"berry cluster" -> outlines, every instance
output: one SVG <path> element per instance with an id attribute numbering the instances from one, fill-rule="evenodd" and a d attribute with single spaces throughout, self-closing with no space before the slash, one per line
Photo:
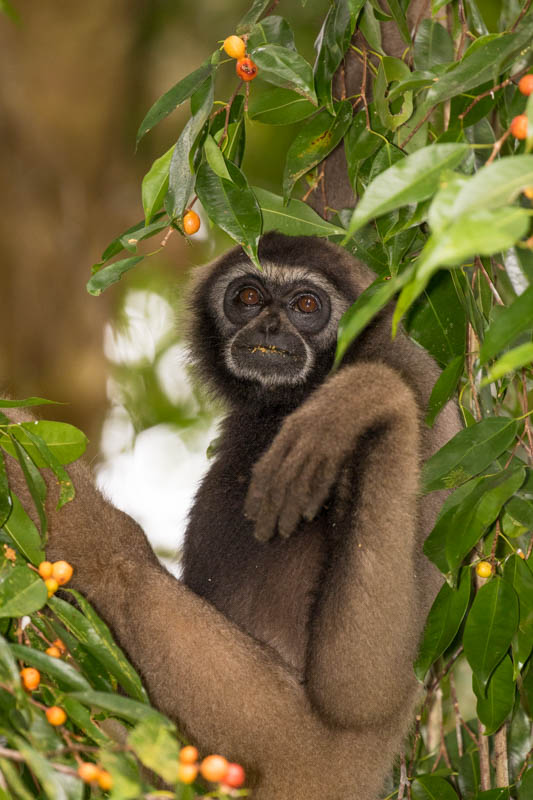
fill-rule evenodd
<path id="1" fill-rule="evenodd" d="M 203 759 L 199 765 L 198 760 L 198 749 L 193 746 L 186 746 L 181 749 L 179 757 L 180 761 L 178 775 L 180 781 L 185 784 L 192 784 L 199 772 L 204 779 L 212 783 L 219 783 L 221 792 L 226 793 L 233 788 L 240 788 L 245 782 L 245 772 L 240 764 L 228 762 L 224 757 L 216 754 L 209 755 Z"/>
<path id="2" fill-rule="evenodd" d="M 73 573 L 73 568 L 67 561 L 58 561 L 53 563 L 48 561 L 44 561 L 39 564 L 38 571 L 39 575 L 43 578 L 50 598 L 57 590 L 60 586 L 64 585 L 71 580 Z"/>

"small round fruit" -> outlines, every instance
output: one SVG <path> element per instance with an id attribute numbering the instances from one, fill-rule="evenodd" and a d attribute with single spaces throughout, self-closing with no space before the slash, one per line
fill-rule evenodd
<path id="1" fill-rule="evenodd" d="M 97 780 L 99 776 L 101 771 L 99 767 L 95 764 L 91 762 L 82 762 L 79 766 L 77 771 L 78 775 L 84 782 L 89 783 Z"/>
<path id="2" fill-rule="evenodd" d="M 53 564 L 52 572 L 52 576 L 57 582 L 60 586 L 64 585 L 69 582 L 72 577 L 73 573 L 73 568 L 68 562 L 64 561 L 58 561 Z"/>
<path id="3" fill-rule="evenodd" d="M 179 755 L 179 759 L 182 764 L 195 764 L 198 759 L 198 751 L 196 747 L 189 745 L 181 748 Z"/>
<path id="4" fill-rule="evenodd" d="M 47 561 L 44 561 L 39 564 L 38 568 L 38 572 L 41 577 L 45 580 L 52 577 L 52 572 L 53 566 L 51 562 Z"/>
<path id="5" fill-rule="evenodd" d="M 521 93 L 527 96 L 531 95 L 533 92 L 533 73 L 525 75 L 519 80 L 518 87 Z"/>
<path id="6" fill-rule="evenodd" d="M 37 689 L 40 683 L 40 674 L 38 670 L 34 668 L 28 667 L 21 670 L 20 674 L 24 687 L 29 691 L 33 691 Z"/>
<path id="7" fill-rule="evenodd" d="M 205 779 L 211 782 L 219 782 L 225 779 L 228 769 L 228 761 L 222 756 L 214 754 L 206 757 L 203 760 L 200 767 L 200 772 Z"/>
<path id="8" fill-rule="evenodd" d="M 231 35 L 224 40 L 223 48 L 229 57 L 236 59 L 242 59 L 245 55 L 246 47 L 242 38 L 236 35 Z"/>
<path id="9" fill-rule="evenodd" d="M 530 200 L 533 200 L 533 186 L 528 186 L 530 187 L 526 187 L 523 191 L 524 195 Z"/>
<path id="10" fill-rule="evenodd" d="M 57 706 L 52 706 L 47 709 L 45 713 L 48 721 L 51 725 L 55 726 L 59 726 L 64 724 L 67 718 L 65 711 L 61 708 Z"/>
<path id="11" fill-rule="evenodd" d="M 99 786 L 102 790 L 107 791 L 111 790 L 113 786 L 113 779 L 111 775 L 108 771 L 104 770 L 100 770 L 98 775 L 97 780 Z"/>
<path id="12" fill-rule="evenodd" d="M 57 580 L 53 578 L 47 578 L 44 582 L 48 592 L 48 597 L 50 597 L 56 592 L 59 587 Z"/>
<path id="13" fill-rule="evenodd" d="M 58 638 L 52 642 L 52 646 L 54 646 L 58 648 L 61 652 L 63 655 L 67 650 L 66 646 L 63 641 L 59 638 Z"/>
<path id="14" fill-rule="evenodd" d="M 483 578 L 487 578 L 491 576 L 493 571 L 490 563 L 486 561 L 482 561 L 477 564 L 476 568 L 476 572 L 478 576 Z"/>
<path id="15" fill-rule="evenodd" d="M 239 788 L 245 783 L 245 772 L 242 766 L 237 763 L 229 763 L 227 772 L 224 778 L 224 784 L 232 788 Z"/>
<path id="16" fill-rule="evenodd" d="M 196 778 L 198 774 L 198 766 L 195 764 L 180 763 L 178 767 L 178 778 L 182 783 L 187 784 L 191 784 Z"/>
<path id="17" fill-rule="evenodd" d="M 249 57 L 245 57 L 238 60 L 236 64 L 236 71 L 239 77 L 244 81 L 251 81 L 257 76 L 258 70 L 257 66 Z"/>
<path id="18" fill-rule="evenodd" d="M 524 113 L 513 118 L 510 127 L 511 132 L 517 139 L 522 140 L 527 138 L 528 130 L 528 118 Z"/>
<path id="19" fill-rule="evenodd" d="M 45 650 L 45 653 L 49 656 L 55 658 L 61 658 L 61 652 L 59 648 L 53 645 L 51 646 Z"/>
<path id="20" fill-rule="evenodd" d="M 196 212 L 190 210 L 183 216 L 183 226 L 184 232 L 188 235 L 195 234 L 199 230 L 201 222 L 200 223 L 200 218 Z"/>

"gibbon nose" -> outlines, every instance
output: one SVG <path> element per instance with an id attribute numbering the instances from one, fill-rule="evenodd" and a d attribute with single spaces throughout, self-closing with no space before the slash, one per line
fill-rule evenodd
<path id="1" fill-rule="evenodd" d="M 265 334 L 270 334 L 275 333 L 279 330 L 280 324 L 279 314 L 267 313 L 262 320 L 260 328 Z"/>

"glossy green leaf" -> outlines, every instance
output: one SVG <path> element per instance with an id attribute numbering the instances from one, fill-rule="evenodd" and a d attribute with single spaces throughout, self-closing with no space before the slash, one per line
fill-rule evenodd
<path id="1" fill-rule="evenodd" d="M 227 180 L 231 181 L 231 177 L 228 171 L 224 157 L 221 151 L 212 136 L 208 135 L 205 140 L 204 145 L 204 152 L 208 163 L 211 168 L 218 176 Z"/>
<path id="2" fill-rule="evenodd" d="M 214 94 L 214 81 L 212 76 L 200 88 L 195 96 L 198 103 L 198 108 L 185 126 L 175 146 L 169 169 L 169 187 L 165 202 L 165 208 L 171 219 L 181 221 L 182 216 L 190 201 L 194 186 L 195 180 L 191 166 L 191 157 L 198 139 L 209 117 L 213 106 Z"/>
<path id="3" fill-rule="evenodd" d="M 296 182 L 311 169 L 323 160 L 338 144 L 346 132 L 352 120 L 352 107 L 350 101 L 343 101 L 336 108 L 336 116 L 332 117 L 324 108 L 317 115 L 302 127 L 293 141 L 287 153 L 283 181 L 284 197 L 289 198 Z"/>
<path id="4" fill-rule="evenodd" d="M 41 651 L 36 650 L 30 647 L 12 644 L 11 649 L 14 656 L 29 665 L 38 669 L 41 673 L 49 676 L 57 682 L 59 688 L 69 691 L 82 691 L 91 689 L 90 684 L 82 674 L 67 662 L 61 659 L 52 657 Z"/>
<path id="5" fill-rule="evenodd" d="M 499 788 L 482 792 L 476 795 L 475 800 L 509 800 L 509 788 Z"/>
<path id="6" fill-rule="evenodd" d="M 5 523 L 11 513 L 13 503 L 10 494 L 3 453 L 0 450 L 0 528 Z"/>
<path id="7" fill-rule="evenodd" d="M 381 123 L 375 114 L 371 118 L 371 129 L 367 129 L 366 122 L 366 117 L 364 113 L 359 112 L 354 115 L 353 121 L 344 138 L 344 145 L 348 168 L 348 175 L 352 185 L 354 187 L 360 164 L 376 152 L 383 144 L 383 139 L 378 128 L 382 127 Z"/>
<path id="8" fill-rule="evenodd" d="M 302 95 L 315 105 L 317 104 L 312 69 L 308 62 L 298 53 L 275 44 L 267 44 L 258 47 L 250 51 L 250 56 L 258 68 L 258 76 L 268 82 L 280 87 L 292 90 Z"/>
<path id="9" fill-rule="evenodd" d="M 490 735 L 497 731 L 512 711 L 515 697 L 515 683 L 513 677 L 513 666 L 510 658 L 507 654 L 494 670 L 485 689 L 474 673 L 472 681 L 472 686 L 477 698 L 477 715 L 486 728 L 485 734 Z"/>
<path id="10" fill-rule="evenodd" d="M 60 405 L 60 402 L 38 397 L 30 397 L 22 400 L 8 400 L 4 398 L 0 398 L 0 408 L 30 407 L 35 406 L 53 404 Z"/>
<path id="11" fill-rule="evenodd" d="M 345 229 L 328 222 L 318 215 L 310 206 L 299 200 L 292 200 L 285 205 L 282 197 L 257 187 L 252 187 L 259 204 L 263 217 L 263 232 L 275 230 L 287 235 L 298 236 L 323 236 L 344 235 Z"/>
<path id="12" fill-rule="evenodd" d="M 426 424 L 431 427 L 434 423 L 437 416 L 454 394 L 464 369 L 464 356 L 461 355 L 454 358 L 447 366 L 441 374 L 433 387 L 429 401 L 427 414 L 425 420 Z"/>
<path id="13" fill-rule="evenodd" d="M 533 500 L 524 498 L 519 496 L 516 496 L 506 504 L 505 510 L 519 525 L 524 526 L 526 530 L 533 530 Z"/>
<path id="14" fill-rule="evenodd" d="M 511 445 L 517 433 L 519 423 L 513 419 L 502 417 L 489 417 L 455 435 L 451 440 L 426 462 L 423 471 L 423 486 L 425 492 L 458 486 L 478 474 Z"/>
<path id="15" fill-rule="evenodd" d="M 451 224 L 455 221 L 453 209 L 454 203 L 460 191 L 470 178 L 463 174 L 449 171 L 443 173 L 441 177 L 440 187 L 431 202 L 428 213 L 428 222 L 432 232 L 442 232 Z"/>
<path id="16" fill-rule="evenodd" d="M 330 7 L 316 41 L 317 58 L 314 67 L 316 91 L 319 103 L 327 108 L 332 115 L 334 112 L 332 93 L 332 79 L 344 56 L 355 28 L 356 17 L 364 4 L 364 0 L 340 0 Z"/>
<path id="17" fill-rule="evenodd" d="M 247 43 L 247 49 L 251 51 L 260 46 L 269 43 L 276 44 L 295 51 L 294 35 L 289 24 L 283 17 L 275 15 L 270 15 L 254 25 L 249 35 Z"/>
<path id="18" fill-rule="evenodd" d="M 533 155 L 516 155 L 501 158 L 479 170 L 464 186 L 458 194 L 453 205 L 452 215 L 456 218 L 475 209 L 494 209 L 503 207 L 514 201 L 522 190 L 533 184 Z"/>
<path id="19" fill-rule="evenodd" d="M 441 173 L 445 170 L 458 166 L 468 152 L 468 146 L 464 144 L 436 144 L 418 150 L 383 172 L 370 184 L 355 210 L 349 228 L 350 236 L 372 219 L 404 205 L 421 201 L 431 196 L 438 189 Z"/>
<path id="20" fill-rule="evenodd" d="M 19 668 L 8 643 L 4 637 L 0 635 L 0 680 L 11 688 L 16 690 L 22 692 L 20 677 L 20 672 Z"/>
<path id="21" fill-rule="evenodd" d="M 99 754 L 99 761 L 106 770 L 111 774 L 113 782 L 113 792 L 112 797 L 118 800 L 139 800 L 144 794 L 142 781 L 139 772 L 139 764 L 134 758 L 132 754 L 127 754 L 123 752 L 114 752 L 107 748 L 101 750 Z"/>
<path id="22" fill-rule="evenodd" d="M 213 71 L 214 67 L 211 61 L 206 61 L 203 65 L 178 82 L 155 102 L 145 116 L 139 128 L 137 135 L 137 145 L 145 134 L 161 121 L 192 95 L 203 83 L 206 79 Z"/>
<path id="23" fill-rule="evenodd" d="M 157 720 L 158 725 L 172 731 L 174 730 L 174 726 L 168 719 L 153 708 L 136 700 L 116 694 L 86 690 L 85 691 L 71 693 L 70 696 L 86 706 L 97 708 L 124 719 L 130 722 L 134 723 L 149 719 Z"/>
<path id="24" fill-rule="evenodd" d="M 30 438 L 31 434 L 35 435 L 41 438 L 58 463 L 62 465 L 68 464 L 78 459 L 85 452 L 88 442 L 86 435 L 76 427 L 67 423 L 44 420 L 25 422 L 11 428 L 11 432 L 23 446 L 39 469 L 49 465 L 46 459 L 39 453 L 39 448 L 34 441 Z M 3 447 L 10 455 L 15 456 L 15 451 L 12 444 L 2 441 Z"/>
<path id="25" fill-rule="evenodd" d="M 60 774 L 54 770 L 52 765 L 49 760 L 26 742 L 26 740 L 19 736 L 15 736 L 12 741 L 19 753 L 23 756 L 25 761 L 39 782 L 45 797 L 49 800 L 69 800 L 67 793 L 64 788 L 60 779 Z"/>
<path id="26" fill-rule="evenodd" d="M 10 434 L 11 442 L 20 465 L 29 491 L 35 506 L 39 519 L 42 535 L 45 536 L 47 528 L 47 521 L 44 507 L 47 491 L 45 482 L 39 470 L 26 450 L 19 442 L 15 436 Z"/>
<path id="27" fill-rule="evenodd" d="M 255 93 L 251 95 L 248 115 L 252 120 L 271 125 L 286 125 L 301 121 L 317 111 L 316 106 L 300 95 L 287 89 L 273 88 L 259 94 Z"/>
<path id="28" fill-rule="evenodd" d="M 134 697 L 141 701 L 146 700 L 146 695 L 140 684 L 140 681 L 135 671 L 111 636 L 107 627 L 97 616 L 93 610 L 89 611 L 92 618 L 88 618 L 70 604 L 55 596 L 49 599 L 49 605 L 58 618 L 65 626 L 110 673 L 115 676 L 124 689 Z M 72 592 L 86 613 L 89 606 L 83 597 L 77 593 Z"/>
<path id="29" fill-rule="evenodd" d="M 462 569 L 457 589 L 451 588 L 446 582 L 442 587 L 437 596 L 430 611 L 427 619 L 422 642 L 419 653 L 414 665 L 415 673 L 418 679 L 422 682 L 431 665 L 445 650 L 452 642 L 464 617 L 469 603 L 471 591 L 471 577 L 469 567 Z"/>
<path id="30" fill-rule="evenodd" d="M 478 590 L 466 622 L 463 637 L 464 652 L 475 676 L 484 690 L 494 669 L 503 659 L 518 627 L 519 615 L 518 598 L 511 584 L 496 576 Z"/>
<path id="31" fill-rule="evenodd" d="M 144 256 L 135 256 L 117 261 L 101 269 L 92 276 L 89 280 L 86 287 L 89 294 L 96 296 L 100 295 L 103 291 L 113 284 L 119 281 L 123 275 L 134 267 L 143 260 Z"/>
<path id="32" fill-rule="evenodd" d="M 12 512 L 8 520 L 4 523 L 3 528 L 7 533 L 17 548 L 32 564 L 37 565 L 45 559 L 45 554 L 42 544 L 41 537 L 35 525 L 24 509 L 16 496 L 12 494 L 13 505 Z"/>
<path id="33" fill-rule="evenodd" d="M 40 576 L 26 566 L 8 567 L 6 572 L 0 575 L 0 617 L 18 617 L 32 613 L 44 606 L 48 598 L 46 586 Z"/>
<path id="34" fill-rule="evenodd" d="M 453 788 L 444 778 L 434 775 L 421 775 L 412 781 L 412 794 L 413 800 L 457 800 L 457 795 Z"/>
<path id="35" fill-rule="evenodd" d="M 517 555 L 513 555 L 506 561 L 502 577 L 511 584 L 515 590 L 519 601 L 519 625 L 517 633 L 516 648 L 512 645 L 516 653 L 516 659 L 521 669 L 533 649 L 533 574 L 525 561 Z"/>
<path id="36" fill-rule="evenodd" d="M 435 20 L 429 19 L 422 19 L 417 30 L 414 46 L 413 59 L 416 70 L 431 70 L 434 66 L 453 62 L 454 58 L 454 47 L 452 38 L 444 26 Z"/>
<path id="37" fill-rule="evenodd" d="M 251 7 L 241 19 L 236 28 L 236 32 L 239 34 L 248 33 L 253 25 L 258 21 L 270 4 L 271 0 L 253 0 Z"/>
<path id="38" fill-rule="evenodd" d="M 75 496 L 75 492 L 73 484 L 69 474 L 41 436 L 35 434 L 35 424 L 28 423 L 25 428 L 24 436 L 29 439 L 44 466 L 52 471 L 56 478 L 56 482 L 59 487 L 59 495 L 57 509 L 61 508 L 67 503 L 73 500 Z M 79 435 L 79 439 L 85 445 L 86 439 L 85 435 L 75 429 Z M 27 446 L 25 451 L 29 452 Z M 53 426 L 54 422 L 49 424 Z M 33 459 L 38 466 L 37 462 Z"/>
<path id="39" fill-rule="evenodd" d="M 161 726 L 160 721 L 152 716 L 138 723 L 128 737 L 127 743 L 146 768 L 151 769 L 167 783 L 172 785 L 178 781 L 179 756 L 179 748 L 177 740 L 166 727 Z"/>
<path id="40" fill-rule="evenodd" d="M 258 242 L 262 227 L 262 219 L 260 209 L 257 201 L 243 174 L 236 165 L 228 162 L 227 167 L 231 176 L 231 181 L 225 180 L 217 175 L 205 161 L 199 168 L 196 183 L 196 191 L 211 220 L 223 230 L 241 246 L 254 264 L 260 268 L 257 253 Z"/>
<path id="41" fill-rule="evenodd" d="M 388 101 L 391 103 L 406 92 L 416 92 L 421 89 L 431 86 L 435 77 L 435 73 L 427 70 L 410 72 L 403 80 L 398 79 L 394 81 L 394 85 L 390 89 L 388 93 Z"/>
<path id="42" fill-rule="evenodd" d="M 67 714 L 68 718 L 85 734 L 97 745 L 106 746 L 110 746 L 110 740 L 103 730 L 92 721 L 91 712 L 84 706 L 76 700 L 71 697 L 64 697 L 62 700 L 62 706 Z"/>
<path id="43" fill-rule="evenodd" d="M 409 77 L 411 73 L 406 64 L 400 59 L 385 56 L 380 61 L 378 72 L 374 85 L 374 92 L 375 102 L 382 124 L 393 131 L 403 124 L 411 117 L 413 109 L 412 91 L 402 91 L 402 104 L 400 110 L 394 113 L 388 95 L 389 83 L 397 81 L 401 81 Z"/>
<path id="44" fill-rule="evenodd" d="M 533 327 L 533 286 L 530 286 L 507 307 L 501 310 L 490 325 L 485 335 L 480 352 L 480 362 L 484 364 L 501 350 L 510 344 L 521 334 Z"/>
<path id="45" fill-rule="evenodd" d="M 457 291 L 450 273 L 445 270 L 434 275 L 427 287 L 411 308 L 404 322 L 408 335 L 424 347 L 441 365 L 447 364 L 455 357 L 464 353 L 466 330 L 466 320 L 463 307 L 458 301 Z"/>
<path id="46" fill-rule="evenodd" d="M 145 221 L 147 226 L 150 224 L 153 217 L 162 207 L 168 189 L 169 175 L 169 169 L 174 147 L 170 147 L 165 154 L 155 160 L 149 170 L 144 177 L 142 181 L 142 203 L 145 215 Z"/>
<path id="47" fill-rule="evenodd" d="M 387 0 L 387 5 L 404 41 L 409 45 L 411 44 L 411 38 L 405 14 L 399 1 L 400 0 Z"/>
<path id="48" fill-rule="evenodd" d="M 525 772 L 520 782 L 519 787 L 519 800 L 530 800 L 533 796 L 533 765 Z"/>
<path id="49" fill-rule="evenodd" d="M 14 763 L 8 759 L 0 758 L 0 769 L 9 788 L 12 792 L 12 795 L 5 794 L 2 800 L 13 800 L 14 797 L 17 800 L 35 800 L 35 794 L 29 791 L 21 778 L 18 770 Z M 2 8 L 2 4 L 7 0 L 0 0 L 0 9 Z"/>
<path id="50" fill-rule="evenodd" d="M 533 363 L 533 343 L 526 343 L 515 348 L 509 351 L 502 356 L 494 363 L 487 376 L 480 385 L 483 386 L 502 377 L 507 374 L 518 370 Z"/>

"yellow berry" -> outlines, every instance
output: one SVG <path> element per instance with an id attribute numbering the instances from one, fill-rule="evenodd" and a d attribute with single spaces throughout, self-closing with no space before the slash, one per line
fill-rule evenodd
<path id="1" fill-rule="evenodd" d="M 179 759 L 182 764 L 193 764 L 197 762 L 198 758 L 198 751 L 196 747 L 189 745 L 181 748 L 179 755 Z"/>
<path id="2" fill-rule="evenodd" d="M 59 726 L 63 724 L 67 720 L 67 716 L 64 710 L 57 706 L 52 706 L 46 710 L 45 714 L 49 723 L 54 726 Z"/>
<path id="3" fill-rule="evenodd" d="M 58 561 L 53 564 L 52 571 L 52 576 L 57 582 L 61 586 L 67 583 L 72 578 L 73 572 L 73 568 L 68 562 L 64 561 Z"/>
<path id="4" fill-rule="evenodd" d="M 82 762 L 79 766 L 77 771 L 78 775 L 84 782 L 89 783 L 97 780 L 99 776 L 101 771 L 99 767 L 95 764 L 91 762 Z"/>
<path id="5" fill-rule="evenodd" d="M 526 187 L 523 191 L 524 194 L 528 199 L 533 200 L 533 186 L 528 186 L 530 187 Z"/>
<path id="6" fill-rule="evenodd" d="M 223 48 L 230 58 L 240 59 L 244 57 L 246 49 L 246 46 L 243 40 L 238 35 L 231 35 L 224 40 Z"/>
<path id="7" fill-rule="evenodd" d="M 178 778 L 182 783 L 186 784 L 190 784 L 196 779 L 198 772 L 198 766 L 195 764 L 180 763 L 178 767 Z"/>
<path id="8" fill-rule="evenodd" d="M 39 687 L 40 681 L 40 674 L 38 670 L 34 668 L 28 667 L 21 670 L 20 674 L 24 687 L 29 691 L 33 691 Z"/>
<path id="9" fill-rule="evenodd" d="M 203 760 L 200 767 L 200 772 L 205 779 L 211 782 L 221 782 L 225 777 L 228 770 L 228 763 L 225 758 L 216 754 L 206 756 Z"/>
<path id="10" fill-rule="evenodd" d="M 476 567 L 476 571 L 477 575 L 483 578 L 487 578 L 491 576 L 493 571 L 490 563 L 486 561 L 480 561 Z"/>
<path id="11" fill-rule="evenodd" d="M 48 597 L 50 597 L 56 592 L 59 587 L 57 580 L 53 578 L 47 578 L 44 582 L 48 592 Z"/>
<path id="12" fill-rule="evenodd" d="M 193 235 L 199 230 L 200 226 L 200 218 L 196 212 L 190 210 L 183 216 L 183 226 L 184 232 L 188 235 Z"/>
<path id="13" fill-rule="evenodd" d="M 105 770 L 100 770 L 97 780 L 99 786 L 102 790 L 107 791 L 111 790 L 113 783 L 113 779 L 110 773 Z"/>
<path id="14" fill-rule="evenodd" d="M 61 652 L 58 647 L 54 646 L 51 646 L 45 650 L 45 653 L 49 656 L 55 658 L 61 658 Z"/>
<path id="15" fill-rule="evenodd" d="M 39 564 L 38 571 L 40 576 L 45 580 L 52 576 L 52 572 L 53 566 L 51 562 L 47 561 L 44 561 Z"/>
<path id="16" fill-rule="evenodd" d="M 66 646 L 60 638 L 58 638 L 52 642 L 52 646 L 54 646 L 58 648 L 61 652 L 63 655 L 67 650 Z"/>

